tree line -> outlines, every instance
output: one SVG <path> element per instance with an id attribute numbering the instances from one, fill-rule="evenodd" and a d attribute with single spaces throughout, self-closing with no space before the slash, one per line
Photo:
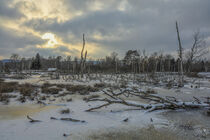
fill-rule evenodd
<path id="1" fill-rule="evenodd" d="M 180 62 L 181 64 L 180 58 L 176 58 L 170 54 L 166 54 L 155 52 L 151 54 L 147 54 L 145 50 L 141 51 L 137 50 L 128 50 L 125 54 L 124 58 L 120 59 L 116 52 L 111 53 L 110 55 L 100 59 L 96 60 L 86 60 L 83 65 L 83 73 L 93 73 L 97 72 L 104 73 L 139 73 L 160 72 L 180 72 Z M 55 68 L 59 71 L 65 73 L 72 73 L 77 74 L 81 72 L 81 60 L 77 57 L 72 58 L 71 56 L 61 57 L 63 56 L 51 57 L 51 56 L 47 58 L 40 56 L 38 52 L 35 57 L 30 58 L 26 59 L 27 58 L 22 58 L 17 54 L 12 54 L 9 62 L 4 63 L 0 61 L 0 72 L 20 72 L 30 70 L 42 70 L 44 71 L 49 69 L 47 68 Z M 210 71 L 210 61 L 204 58 L 200 59 L 195 59 L 191 62 L 192 58 L 187 59 L 189 54 L 187 52 L 186 58 L 183 62 L 183 72 L 205 72 Z"/>

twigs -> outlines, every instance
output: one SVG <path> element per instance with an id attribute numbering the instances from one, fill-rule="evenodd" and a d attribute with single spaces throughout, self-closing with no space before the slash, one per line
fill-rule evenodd
<path id="1" fill-rule="evenodd" d="M 104 107 L 106 107 L 112 104 L 121 104 L 127 106 L 135 107 L 135 110 L 147 110 L 147 112 L 151 112 L 157 110 L 162 110 L 173 109 L 171 110 L 180 109 L 185 109 L 204 108 L 210 108 L 210 104 L 204 103 L 206 102 L 201 102 L 198 98 L 194 97 L 196 103 L 194 102 L 185 102 L 179 101 L 174 97 L 169 96 L 163 97 L 157 96 L 159 95 L 150 94 L 143 92 L 139 92 L 138 90 L 132 89 L 134 90 L 129 89 L 125 89 L 127 90 L 124 90 L 119 93 L 115 93 L 111 90 L 104 91 L 102 92 L 110 98 L 94 98 L 86 101 L 89 102 L 97 101 L 101 102 L 105 102 L 105 103 L 99 106 L 91 108 L 87 110 L 88 112 L 103 108 Z M 143 104 L 135 102 L 129 102 L 128 100 L 124 100 L 118 96 L 125 94 L 126 93 L 129 95 L 135 96 L 149 101 L 153 101 L 156 103 L 150 104 Z"/>

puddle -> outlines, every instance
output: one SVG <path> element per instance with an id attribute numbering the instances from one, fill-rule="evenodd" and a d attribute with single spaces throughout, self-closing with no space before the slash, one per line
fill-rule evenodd
<path id="1" fill-rule="evenodd" d="M 10 120 L 18 118 L 24 117 L 28 115 L 33 115 L 40 112 L 45 111 L 52 109 L 58 108 L 58 106 L 48 106 L 32 105 L 27 105 L 11 106 L 6 106 L 2 105 L 4 106 L 0 106 L 0 120 Z"/>

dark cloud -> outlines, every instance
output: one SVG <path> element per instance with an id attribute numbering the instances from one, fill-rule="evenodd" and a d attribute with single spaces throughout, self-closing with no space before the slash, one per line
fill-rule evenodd
<path id="1" fill-rule="evenodd" d="M 26 26 L 42 33 L 51 32 L 62 38 L 65 43 L 76 44 L 81 41 L 82 35 L 84 32 L 86 35 L 87 43 L 95 43 L 102 50 L 107 50 L 119 52 L 121 57 L 129 49 L 137 49 L 141 50 L 145 49 L 149 52 L 159 51 L 161 50 L 165 52 L 175 52 L 177 49 L 177 39 L 175 25 L 175 21 L 179 21 L 180 32 L 182 39 L 183 47 L 186 49 L 190 47 L 193 42 L 192 37 L 193 33 L 200 28 L 200 32 L 207 38 L 210 37 L 210 20 L 209 16 L 210 10 L 209 6 L 210 2 L 209 0 L 126 0 L 109 0 L 105 1 L 95 0 L 89 0 L 85 1 L 81 0 L 64 0 L 65 4 L 68 8 L 70 12 L 75 12 L 82 11 L 84 14 L 64 22 L 58 22 L 57 18 L 53 18 L 43 19 L 43 18 L 27 20 L 22 26 Z M 124 10 L 120 10 L 119 6 L 123 1 L 126 2 Z M 94 10 L 94 8 L 99 2 L 99 7 L 103 9 Z M 67 47 L 60 47 L 62 53 Z M 49 50 L 44 54 L 49 54 L 54 52 Z M 105 52 L 101 56 L 107 55 Z"/>

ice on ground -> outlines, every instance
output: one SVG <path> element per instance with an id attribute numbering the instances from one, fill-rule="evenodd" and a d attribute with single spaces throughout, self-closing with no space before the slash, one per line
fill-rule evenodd
<path id="1" fill-rule="evenodd" d="M 76 100 L 70 103 L 69 103 L 64 107 L 60 107 L 56 109 L 47 110 L 37 113 L 31 114 L 31 117 L 38 120 L 40 120 L 43 122 L 33 123 L 35 124 L 30 123 L 26 116 L 19 117 L 15 119 L 5 121 L 5 119 L 0 119 L 0 134 L 1 140 L 6 140 L 10 139 L 17 140 L 25 140 L 29 139 L 33 140 L 42 139 L 52 139 L 50 140 L 67 139 L 62 136 L 65 132 L 65 134 L 70 134 L 69 138 L 74 137 L 81 137 L 86 134 L 91 133 L 98 130 L 111 129 L 115 128 L 120 129 L 121 127 L 126 128 L 138 127 L 139 128 L 143 127 L 151 123 L 151 119 L 152 117 L 154 122 L 167 122 L 164 120 L 159 118 L 153 113 L 146 113 L 143 111 L 131 111 L 127 112 L 125 111 L 114 113 L 116 112 L 110 112 L 110 109 L 121 109 L 119 108 L 125 109 L 120 105 L 115 105 L 110 108 L 106 108 L 99 112 L 87 112 L 83 111 L 90 107 L 84 101 Z M 50 117 L 63 118 L 71 117 L 72 118 L 86 121 L 85 123 L 75 122 L 56 120 L 51 120 Z M 66 114 L 64 115 L 59 113 L 60 109 L 70 108 L 70 114 Z M 130 120 L 127 123 L 122 121 L 127 118 Z M 94 103 L 90 105 L 95 105 L 99 103 Z"/>

